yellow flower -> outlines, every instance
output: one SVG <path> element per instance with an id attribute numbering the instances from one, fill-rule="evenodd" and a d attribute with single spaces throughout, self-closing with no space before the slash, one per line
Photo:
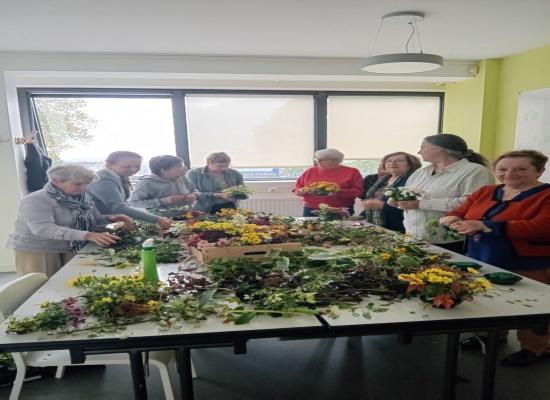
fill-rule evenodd
<path id="1" fill-rule="evenodd" d="M 76 286 L 79 282 L 79 278 L 77 277 L 73 278 L 72 278 L 67 281 L 67 285 L 73 287 L 71 286 Z"/>
<path id="2" fill-rule="evenodd" d="M 47 301 L 43 301 L 40 305 L 41 308 L 46 308 L 50 306 L 50 302 L 46 300 Z"/>
<path id="3" fill-rule="evenodd" d="M 406 248 L 400 247 L 397 248 L 396 247 L 394 251 L 401 254 L 406 252 Z"/>
<path id="4" fill-rule="evenodd" d="M 390 259 L 391 258 L 391 254 L 387 253 L 381 253 L 380 255 L 382 259 L 386 261 Z"/>
<path id="5" fill-rule="evenodd" d="M 479 283 L 486 289 L 490 289 L 492 288 L 492 284 L 485 278 L 478 278 L 477 281 Z"/>
<path id="6" fill-rule="evenodd" d="M 100 301 L 104 303 L 110 303 L 114 300 L 110 297 L 103 297 Z"/>
<path id="7" fill-rule="evenodd" d="M 128 294 L 124 296 L 124 298 L 125 300 L 130 302 L 134 302 L 136 301 L 136 297 L 133 295 Z"/>
<path id="8" fill-rule="evenodd" d="M 157 308 L 158 306 L 158 302 L 154 300 L 149 300 L 147 303 L 147 305 L 151 308 Z"/>
<path id="9" fill-rule="evenodd" d="M 468 266 L 467 271 L 471 273 L 471 274 L 478 275 L 480 274 L 479 271 L 474 268 L 469 267 Z"/>

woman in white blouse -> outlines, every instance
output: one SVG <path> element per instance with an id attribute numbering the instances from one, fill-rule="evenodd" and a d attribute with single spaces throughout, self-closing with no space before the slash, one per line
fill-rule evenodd
<path id="1" fill-rule="evenodd" d="M 424 138 L 418 153 L 422 156 L 423 160 L 431 163 L 430 165 L 415 171 L 407 180 L 405 187 L 422 192 L 422 196 L 419 200 L 403 201 L 397 202 L 398 208 L 405 210 L 404 225 L 407 232 L 418 238 L 426 239 L 439 246 L 452 251 L 463 253 L 465 243 L 452 238 L 444 238 L 444 228 L 439 226 L 435 230 L 426 228 L 430 220 L 438 220 L 447 213 L 460 205 L 468 195 L 480 188 L 494 183 L 493 175 L 487 167 L 488 163 L 485 158 L 469 149 L 466 143 L 461 137 L 450 134 L 438 134 Z"/>

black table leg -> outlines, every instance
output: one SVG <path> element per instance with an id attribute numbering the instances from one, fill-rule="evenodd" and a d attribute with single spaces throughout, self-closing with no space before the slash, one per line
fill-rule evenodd
<path id="1" fill-rule="evenodd" d="M 141 351 L 129 351 L 130 364 L 132 376 L 132 380 L 134 391 L 134 396 L 136 400 L 147 400 L 147 391 L 145 379 L 144 369 Z"/>
<path id="2" fill-rule="evenodd" d="M 447 334 L 447 345 L 445 369 L 444 380 L 444 388 L 443 399 L 448 400 L 455 400 L 455 387 L 457 376 L 457 368 L 459 348 L 459 332 L 451 332 Z"/>
<path id="3" fill-rule="evenodd" d="M 192 375 L 190 348 L 181 348 L 176 350 L 175 349 L 176 356 L 176 360 L 177 370 L 179 374 L 180 384 L 181 391 L 183 400 L 194 400 L 193 384 Z"/>
<path id="4" fill-rule="evenodd" d="M 484 361 L 484 367 L 482 387 L 482 393 L 481 400 L 492 400 L 494 395 L 494 388 L 496 367 L 499 330 L 494 329 L 488 332 L 485 360 Z"/>

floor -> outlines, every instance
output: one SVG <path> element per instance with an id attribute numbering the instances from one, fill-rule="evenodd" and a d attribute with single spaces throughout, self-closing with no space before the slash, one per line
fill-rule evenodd
<path id="1" fill-rule="evenodd" d="M 247 355 L 234 355 L 230 348 L 192 350 L 192 357 L 199 376 L 194 382 L 195 397 L 199 400 L 244 400 L 339 399 L 376 400 L 380 399 L 435 400 L 440 398 L 445 351 L 445 336 L 428 336 L 416 337 L 411 345 L 400 345 L 395 336 L 282 341 L 274 339 L 253 340 L 248 343 Z M 20 399 L 61 400 L 112 399 L 120 400 L 133 398 L 129 369 L 123 366 L 102 367 L 69 367 L 63 379 L 50 378 L 25 383 Z M 550 360 L 527 368 L 501 368 L 497 370 L 496 400 L 550 399 L 550 387 L 547 382 L 550 375 Z M 479 352 L 462 352 L 459 362 L 459 375 L 471 382 L 457 384 L 457 399 L 479 399 L 483 358 Z M 150 399 L 164 399 L 163 392 L 157 372 L 152 368 L 147 382 Z M 515 351 L 519 346 L 511 334 L 508 342 L 501 350 L 501 356 Z M 172 365 L 174 392 L 179 395 L 177 376 Z M 9 389 L 0 389 L 0 400 L 9 398 Z M 0 274 L 0 286 L 6 277 Z"/>

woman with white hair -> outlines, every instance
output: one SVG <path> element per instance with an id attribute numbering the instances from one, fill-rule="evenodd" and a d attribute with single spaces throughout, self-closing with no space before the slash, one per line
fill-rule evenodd
<path id="1" fill-rule="evenodd" d="M 123 215 L 101 215 L 95 207 L 90 195 L 86 193 L 87 185 L 97 177 L 94 172 L 77 164 L 56 165 L 48 170 L 49 181 L 43 189 L 22 197 L 16 218 L 14 231 L 9 237 L 7 245 L 15 250 L 15 261 L 17 274 L 22 275 L 33 272 L 39 272 L 51 276 L 65 264 L 89 241 L 104 246 L 114 244 L 119 239 L 115 234 L 94 232 L 95 228 L 109 222 L 120 221 L 126 224 L 131 224 L 131 220 Z"/>
<path id="2" fill-rule="evenodd" d="M 295 194 L 302 197 L 304 204 L 303 217 L 310 217 L 316 215 L 311 211 L 318 210 L 320 204 L 326 204 L 333 207 L 347 208 L 351 215 L 354 212 L 353 207 L 355 198 L 363 194 L 363 179 L 359 171 L 355 168 L 340 165 L 344 159 L 344 154 L 336 149 L 327 148 L 314 152 L 315 166 L 308 169 L 299 177 L 293 190 Z M 314 184 L 320 182 L 329 182 L 338 185 L 338 191 L 328 195 L 322 196 L 309 193 L 304 187 Z"/>

